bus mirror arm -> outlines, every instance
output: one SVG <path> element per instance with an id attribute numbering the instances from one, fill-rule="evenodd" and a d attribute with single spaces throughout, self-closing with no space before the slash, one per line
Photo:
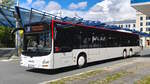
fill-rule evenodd
<path id="1" fill-rule="evenodd" d="M 13 38 L 14 33 L 15 33 L 20 30 L 26 31 L 23 29 L 25 28 L 16 28 L 12 30 L 11 33 L 11 37 Z"/>
<path id="2" fill-rule="evenodd" d="M 11 33 L 11 41 L 13 39 L 14 33 L 15 33 L 20 30 L 26 31 L 23 29 L 25 28 L 16 28 L 12 30 Z"/>
<path id="3" fill-rule="evenodd" d="M 15 28 L 15 29 L 11 31 L 11 35 L 12 35 L 16 32 L 20 30 L 26 31 L 23 29 L 25 28 Z"/>

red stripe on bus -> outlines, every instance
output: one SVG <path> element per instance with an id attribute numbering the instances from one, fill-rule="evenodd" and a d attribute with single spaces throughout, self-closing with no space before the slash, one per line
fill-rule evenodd
<path id="1" fill-rule="evenodd" d="M 54 33 L 53 29 L 54 31 L 54 20 L 52 18 L 52 22 L 50 23 L 52 23 L 51 28 L 52 34 L 52 38 L 53 40 Z"/>

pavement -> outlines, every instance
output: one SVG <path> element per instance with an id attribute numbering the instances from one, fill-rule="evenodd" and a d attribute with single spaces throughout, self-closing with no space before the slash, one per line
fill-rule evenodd
<path id="1" fill-rule="evenodd" d="M 150 48 L 143 48 L 143 49 L 140 54 L 142 56 L 150 55 Z"/>
<path id="2" fill-rule="evenodd" d="M 43 83 L 44 84 L 48 84 L 52 83 L 57 84 L 59 82 L 63 83 L 64 84 L 140 84 L 137 82 L 145 77 L 150 76 L 150 56 L 148 57 L 133 57 L 135 58 L 131 61 L 126 61 L 116 64 L 110 65 L 112 66 L 108 66 L 101 68 L 98 69 L 102 71 L 101 72 L 97 72 L 95 75 L 91 75 L 87 77 L 85 76 L 87 75 L 83 75 L 84 73 L 88 73 L 86 72 L 82 73 L 82 75 L 76 76 L 78 75 L 75 75 L 63 78 L 56 80 L 51 81 Z M 150 84 L 150 83 L 146 83 L 146 84 Z M 89 73 L 92 74 L 92 73 L 93 72 Z M 85 78 L 82 78 L 83 77 Z"/>
<path id="3" fill-rule="evenodd" d="M 101 62 L 96 62 L 88 64 L 88 67 L 87 67 L 80 69 L 77 68 L 73 66 L 74 67 L 68 67 L 55 70 L 56 71 L 50 70 L 34 69 L 22 67 L 19 65 L 19 61 L 18 60 L 6 61 L 0 61 L 0 84 L 36 84 L 43 83 L 43 82 L 52 80 L 64 77 L 69 76 L 76 74 L 82 73 L 86 71 L 93 70 L 98 68 L 102 68 L 110 66 L 114 66 L 116 64 L 124 64 L 124 62 L 127 63 L 137 60 L 137 61 L 141 61 L 141 63 L 145 60 L 150 61 L 150 57 L 149 52 L 150 54 L 150 49 L 144 49 L 144 51 L 142 51 L 142 55 L 144 55 L 145 56 L 137 57 L 133 57 L 125 59 L 120 58 L 108 60 L 100 61 Z M 149 71 L 150 71 L 148 68 L 146 71 L 143 72 L 150 73 Z M 112 82 L 114 84 L 120 83 L 116 81 L 116 83 L 114 80 L 114 83 Z M 125 66 L 127 67 L 131 66 L 132 67 L 135 65 L 129 65 L 129 66 Z M 129 83 L 124 83 L 127 84 L 131 84 Z M 149 64 L 148 62 L 147 64 Z M 140 73 L 140 70 L 139 71 Z"/>

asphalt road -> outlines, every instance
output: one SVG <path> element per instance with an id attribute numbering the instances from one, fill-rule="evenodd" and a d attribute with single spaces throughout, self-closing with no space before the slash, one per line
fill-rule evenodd
<path id="1" fill-rule="evenodd" d="M 88 64 L 88 67 L 82 69 L 78 69 L 75 67 L 70 67 L 58 69 L 54 71 L 50 70 L 33 69 L 25 68 L 18 65 L 20 64 L 16 61 L 6 62 L 0 61 L 0 84 L 37 84 L 42 83 L 42 82 L 51 80 L 59 78 L 66 76 L 68 76 L 79 73 L 98 68 L 109 66 L 119 63 L 121 63 L 125 61 L 127 62 L 129 61 L 136 60 L 138 58 L 143 58 L 141 57 L 133 57 L 125 59 L 120 58 L 114 59 L 103 61 L 92 63 Z M 150 53 L 150 49 L 144 49 L 144 52 L 143 50 L 142 55 L 145 55 Z"/>

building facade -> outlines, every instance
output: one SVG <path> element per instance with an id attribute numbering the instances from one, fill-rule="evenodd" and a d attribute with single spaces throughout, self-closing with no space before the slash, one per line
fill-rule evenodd
<path id="1" fill-rule="evenodd" d="M 116 21 L 110 22 L 106 22 L 107 25 L 115 25 L 122 28 L 128 28 L 133 30 L 137 30 L 136 25 L 136 20 L 125 20 L 121 21 Z"/>
<path id="2" fill-rule="evenodd" d="M 137 10 L 136 15 L 136 26 L 138 30 L 142 32 L 149 33 L 150 35 L 150 1 L 146 0 L 131 0 L 131 6 Z M 142 45 L 146 47 L 150 47 L 150 37 L 141 37 Z"/>
<path id="3" fill-rule="evenodd" d="M 150 16 L 148 16 L 140 12 L 137 12 L 136 17 L 136 26 L 138 29 L 138 30 L 143 32 L 150 33 Z"/>
<path id="4" fill-rule="evenodd" d="M 137 11 L 136 18 L 136 26 L 138 30 L 142 32 L 149 33 L 150 35 L 150 16 L 149 16 Z M 143 46 L 148 47 L 150 47 L 150 37 L 141 37 L 141 40 L 143 44 Z"/>

